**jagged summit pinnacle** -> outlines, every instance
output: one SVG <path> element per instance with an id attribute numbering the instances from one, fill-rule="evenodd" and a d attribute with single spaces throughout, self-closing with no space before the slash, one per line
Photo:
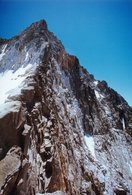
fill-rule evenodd
<path id="1" fill-rule="evenodd" d="M 48 30 L 47 24 L 45 20 L 44 19 L 33 23 L 23 31 L 20 33 L 20 36 L 24 34 L 30 34 L 30 35 L 43 33 Z"/>
<path id="2" fill-rule="evenodd" d="M 38 30 L 36 29 L 44 30 L 48 30 L 47 24 L 45 20 L 43 18 L 42 20 L 32 23 L 27 29 L 31 30 L 29 29 L 33 30 L 31 29 L 35 30 L 33 29 Z"/>
<path id="3" fill-rule="evenodd" d="M 0 72 L 3 72 L 8 69 L 8 70 L 12 70 L 16 71 L 17 70 L 24 65 L 25 67 L 30 60 L 31 65 L 32 64 L 36 64 L 39 60 L 40 62 L 40 52 L 43 59 L 44 53 L 48 52 L 49 48 L 49 46 L 52 50 L 52 54 L 57 55 L 60 50 L 64 50 L 62 43 L 57 38 L 53 33 L 48 30 L 46 21 L 44 20 L 40 20 L 32 24 L 17 35 L 8 40 L 0 39 L 0 49 L 2 49 L 0 65 Z M 8 53 L 10 55 L 5 55 L 6 52 L 6 54 Z M 19 59 L 18 61 L 18 57 L 19 55 Z M 24 56 L 26 55 L 27 57 Z"/>
<path id="4" fill-rule="evenodd" d="M 21 33 L 17 35 L 12 37 L 12 38 L 7 39 L 2 37 L 0 37 L 0 45 L 9 41 L 13 39 L 15 39 L 21 36 L 22 35 L 27 34 L 42 33 L 47 30 L 48 30 L 48 27 L 46 22 L 43 18 L 42 20 L 37 21 L 33 23 L 28 27 L 21 32 L 19 32 Z"/>

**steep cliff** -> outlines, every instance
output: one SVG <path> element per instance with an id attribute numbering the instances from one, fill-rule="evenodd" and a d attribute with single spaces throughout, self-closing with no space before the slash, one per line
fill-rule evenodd
<path id="1" fill-rule="evenodd" d="M 79 64 L 78 59 L 74 56 L 67 54 L 61 42 L 48 30 L 46 22 L 43 20 L 33 24 L 17 36 L 9 40 L 0 39 L 0 190 L 0 195 L 40 195 L 42 194 L 51 195 L 121 195 L 132 194 L 132 149 L 131 145 L 132 127 L 132 109 L 123 98 L 115 91 L 109 87 L 105 81 L 98 81 L 83 68 Z"/>

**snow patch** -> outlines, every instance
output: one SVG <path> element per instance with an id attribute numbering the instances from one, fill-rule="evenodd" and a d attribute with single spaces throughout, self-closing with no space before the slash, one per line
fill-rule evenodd
<path id="1" fill-rule="evenodd" d="M 0 104 L 0 118 L 2 118 L 7 114 L 11 112 L 16 112 L 20 109 L 21 105 L 21 102 L 19 101 L 13 101 L 11 102 L 7 102 L 4 104 Z"/>
<path id="2" fill-rule="evenodd" d="M 92 136 L 85 136 L 84 139 L 85 137 L 86 146 L 87 144 L 88 148 L 90 151 L 94 158 L 96 158 L 95 153 L 94 144 L 94 140 Z"/>
<path id="3" fill-rule="evenodd" d="M 97 90 L 95 90 L 95 94 L 97 99 L 100 100 L 104 98 L 104 96 L 100 94 Z"/>
<path id="4" fill-rule="evenodd" d="M 27 61 L 29 57 L 29 53 L 27 52 L 26 54 L 25 61 Z"/>
<path id="5" fill-rule="evenodd" d="M 129 167 L 130 169 L 131 174 L 132 172 L 132 161 L 130 161 Z"/>
<path id="6" fill-rule="evenodd" d="M 12 90 L 16 89 L 15 90 L 14 92 L 12 91 L 13 93 L 18 94 L 20 94 L 22 86 L 19 85 L 24 81 L 24 80 L 26 77 L 26 73 L 32 66 L 32 64 L 28 64 L 26 67 L 22 67 L 20 68 L 15 72 L 12 71 L 14 70 L 8 70 L 3 73 L 0 73 L 0 104 L 3 104 L 7 98 L 11 93 L 11 89 Z"/>
<path id="7" fill-rule="evenodd" d="M 0 62 L 5 54 L 5 50 L 7 46 L 7 44 L 3 46 L 2 53 L 0 55 Z"/>
<path id="8" fill-rule="evenodd" d="M 111 115 L 111 112 L 108 106 L 104 106 L 103 109 L 104 107 L 105 112 L 107 115 Z"/>
<path id="9" fill-rule="evenodd" d="M 33 156 L 33 152 L 31 148 L 28 148 L 28 150 L 27 154 L 29 157 L 29 162 L 32 163 L 34 159 Z"/>
<path id="10" fill-rule="evenodd" d="M 125 121 L 123 117 L 122 120 L 123 129 L 125 129 Z"/>
<path id="11" fill-rule="evenodd" d="M 96 87 L 98 85 L 98 81 L 95 81 L 93 82 Z"/>

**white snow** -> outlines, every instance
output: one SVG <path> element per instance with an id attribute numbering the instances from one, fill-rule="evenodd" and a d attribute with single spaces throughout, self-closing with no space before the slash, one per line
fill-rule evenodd
<path id="1" fill-rule="evenodd" d="M 21 178 L 18 183 L 17 185 L 19 186 L 20 185 L 25 181 Z"/>
<path id="2" fill-rule="evenodd" d="M 7 44 L 5 45 L 4 46 L 2 50 L 2 53 L 0 55 L 0 62 L 5 54 L 5 50 L 7 46 Z"/>
<path id="3" fill-rule="evenodd" d="M 100 94 L 97 90 L 95 90 L 95 94 L 97 99 L 100 100 L 103 98 L 104 98 L 104 96 Z"/>
<path id="4" fill-rule="evenodd" d="M 45 190 L 47 188 L 51 180 L 51 176 L 50 178 L 45 177 Z"/>
<path id="5" fill-rule="evenodd" d="M 52 122 L 49 120 L 47 123 L 47 128 L 50 128 L 52 126 Z"/>
<path id="6" fill-rule="evenodd" d="M 29 162 L 32 163 L 34 159 L 33 156 L 33 152 L 31 148 L 28 148 L 28 150 L 27 154 L 29 157 Z"/>
<path id="7" fill-rule="evenodd" d="M 132 161 L 130 161 L 129 166 L 131 174 L 132 172 Z"/>
<path id="8" fill-rule="evenodd" d="M 48 139 L 44 139 L 44 141 L 45 145 L 46 145 L 50 144 L 50 140 Z"/>
<path id="9" fill-rule="evenodd" d="M 0 73 L 0 104 L 3 104 L 7 98 L 11 93 L 11 89 L 15 91 L 12 91 L 13 93 L 15 92 L 15 94 L 20 94 L 22 86 L 19 85 L 24 81 L 24 80 L 26 77 L 26 71 L 28 71 L 32 66 L 32 64 L 28 64 L 26 67 L 22 67 L 20 68 L 15 72 L 12 71 L 14 70 L 8 70 L 3 73 Z"/>
<path id="10" fill-rule="evenodd" d="M 122 120 L 123 129 L 125 129 L 125 122 L 123 117 Z"/>
<path id="11" fill-rule="evenodd" d="M 100 93 L 99 95 L 98 91 L 95 90 L 95 94 L 98 100 L 100 97 Z"/>
<path id="12" fill-rule="evenodd" d="M 14 101 L 10 102 L 6 102 L 5 104 L 0 104 L 0 118 L 1 118 L 7 114 L 7 113 L 11 112 L 15 112 L 19 110 L 21 106 L 21 102 L 19 101 Z"/>
<path id="13" fill-rule="evenodd" d="M 85 136 L 85 140 L 86 144 L 88 147 L 88 148 L 93 156 L 95 158 L 96 158 L 95 153 L 94 144 L 94 140 L 92 136 Z"/>
<path id="14" fill-rule="evenodd" d="M 29 53 L 27 51 L 26 55 L 25 60 L 26 62 L 29 57 Z"/>
<path id="15" fill-rule="evenodd" d="M 97 80 L 93 82 L 95 85 L 96 87 L 98 85 L 98 81 Z"/>

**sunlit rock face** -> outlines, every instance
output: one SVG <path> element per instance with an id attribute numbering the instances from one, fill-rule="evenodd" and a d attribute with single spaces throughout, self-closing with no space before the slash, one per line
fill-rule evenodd
<path id="1" fill-rule="evenodd" d="M 52 33 L 48 31 L 46 22 L 42 20 L 33 24 L 17 36 L 9 40 L 0 39 L 0 191 L 0 195 L 99 195 L 128 195 L 132 194 L 132 150 L 131 146 L 132 124 L 132 109 L 123 98 L 119 94 L 109 87 L 105 81 L 98 81 L 83 68 L 76 57 L 67 54 L 61 42 Z"/>

